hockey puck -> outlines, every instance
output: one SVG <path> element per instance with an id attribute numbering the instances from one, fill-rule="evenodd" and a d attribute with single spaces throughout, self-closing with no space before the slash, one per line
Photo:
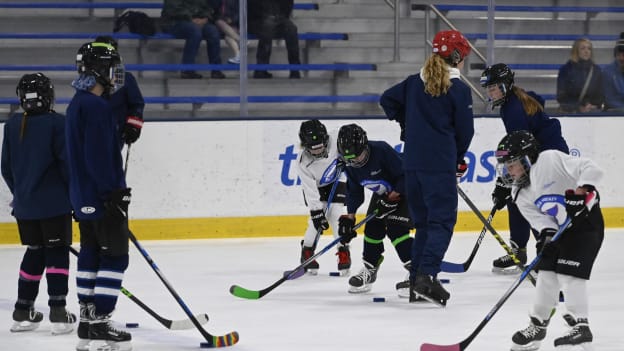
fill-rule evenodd
<path id="1" fill-rule="evenodd" d="M 213 345 L 207 342 L 201 342 L 200 344 L 200 348 L 213 348 Z"/>
<path id="2" fill-rule="evenodd" d="M 126 323 L 126 328 L 137 328 L 139 327 L 139 323 Z"/>
<path id="3" fill-rule="evenodd" d="M 329 276 L 340 276 L 340 272 L 329 272 Z"/>
<path id="4" fill-rule="evenodd" d="M 446 284 L 450 283 L 450 279 L 440 279 L 440 281 L 442 284 Z"/>
<path id="5" fill-rule="evenodd" d="M 374 297 L 373 300 L 373 302 L 384 302 L 386 301 L 384 297 Z"/>

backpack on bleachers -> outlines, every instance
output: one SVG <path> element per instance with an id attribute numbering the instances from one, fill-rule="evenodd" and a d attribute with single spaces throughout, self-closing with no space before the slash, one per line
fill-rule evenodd
<path id="1" fill-rule="evenodd" d="M 131 33 L 139 34 L 145 36 L 153 36 L 157 30 L 156 21 L 145 13 L 140 11 L 132 11 L 130 10 L 125 12 L 119 17 L 115 21 L 114 25 L 113 32 L 117 32 L 121 30 L 126 25 Z"/>

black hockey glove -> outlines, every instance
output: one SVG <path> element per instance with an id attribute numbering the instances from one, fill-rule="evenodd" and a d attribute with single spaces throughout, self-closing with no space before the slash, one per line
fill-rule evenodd
<path id="1" fill-rule="evenodd" d="M 351 240 L 357 236 L 356 232 L 353 228 L 355 224 L 355 219 L 350 217 L 347 215 L 342 215 L 339 219 L 339 224 L 338 233 L 341 238 L 340 242 L 344 245 L 344 244 L 348 244 Z"/>
<path id="2" fill-rule="evenodd" d="M 541 231 L 538 238 L 536 245 L 537 252 L 543 254 L 543 256 L 554 256 L 558 250 L 557 242 L 552 242 L 552 237 L 556 234 L 557 230 L 550 228 L 546 228 Z"/>
<path id="3" fill-rule="evenodd" d="M 140 136 L 143 124 L 143 118 L 136 116 L 128 116 L 125 124 L 122 131 L 122 138 L 126 144 L 131 144 L 137 141 Z"/>
<path id="4" fill-rule="evenodd" d="M 382 219 L 386 217 L 391 213 L 397 210 L 400 200 L 394 201 L 389 199 L 388 195 L 385 195 L 377 200 L 375 211 L 375 218 Z"/>
<path id="5" fill-rule="evenodd" d="M 110 195 L 110 199 L 104 202 L 105 207 L 107 215 L 119 219 L 128 219 L 128 211 L 129 205 L 131 201 L 131 188 L 125 188 L 123 189 L 117 189 L 112 191 Z"/>
<path id="6" fill-rule="evenodd" d="M 314 226 L 317 231 L 321 231 L 329 229 L 329 224 L 323 212 L 323 210 L 312 210 L 314 211 L 310 211 L 311 220 L 312 220 Z"/>
<path id="7" fill-rule="evenodd" d="M 498 177 L 496 181 L 496 186 L 492 194 L 492 200 L 496 208 L 496 210 L 500 210 L 504 208 L 509 200 L 511 199 L 511 188 L 503 182 L 501 177 Z"/>
<path id="8" fill-rule="evenodd" d="M 566 212 L 573 223 L 579 220 L 587 217 L 593 206 L 599 202 L 599 196 L 597 192 L 593 186 L 587 185 L 582 186 L 588 188 L 588 192 L 583 195 L 577 195 L 574 190 L 570 189 L 566 190 L 565 197 Z"/>
<path id="9" fill-rule="evenodd" d="M 468 165 L 466 164 L 465 160 L 462 159 L 457 165 L 456 172 L 456 176 L 457 178 L 461 178 L 467 170 L 468 169 Z"/>

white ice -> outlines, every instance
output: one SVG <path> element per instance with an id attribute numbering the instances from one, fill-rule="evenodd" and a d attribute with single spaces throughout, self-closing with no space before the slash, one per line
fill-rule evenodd
<path id="1" fill-rule="evenodd" d="M 467 337 L 486 316 L 517 277 L 493 275 L 490 271 L 492 260 L 505 252 L 488 233 L 468 273 L 459 274 L 442 273 L 439 277 L 451 279 L 446 288 L 452 293 L 447 307 L 442 309 L 429 304 L 411 304 L 397 297 L 394 287 L 395 283 L 404 279 L 405 273 L 390 243 L 386 241 L 386 259 L 380 270 L 378 279 L 370 293 L 357 295 L 347 293 L 347 277 L 329 277 L 328 272 L 336 270 L 334 250 L 328 252 L 319 259 L 321 267 L 318 276 L 306 276 L 283 284 L 259 300 L 245 300 L 232 296 L 228 291 L 232 284 L 258 290 L 270 285 L 281 277 L 283 271 L 298 266 L 300 237 L 276 238 L 142 242 L 148 253 L 183 300 L 195 314 L 207 313 L 211 320 L 203 326 L 210 334 L 219 335 L 238 330 L 240 343 L 228 348 L 234 351 L 404 350 L 417 351 L 422 343 L 455 344 Z M 622 351 L 624 344 L 620 328 L 624 323 L 624 281 L 622 277 L 623 230 L 609 230 L 589 282 L 590 304 L 590 325 L 593 332 L 595 349 L 601 351 Z M 26 333 L 10 333 L 11 315 L 17 292 L 17 278 L 23 247 L 15 245 L 0 246 L 0 278 L 5 286 L 0 297 L 0 334 L 2 350 L 73 350 L 77 339 L 75 333 L 61 336 L 50 336 L 45 278 L 42 283 L 36 307 L 46 315 L 38 330 Z M 168 331 L 125 296 L 121 295 L 113 319 L 121 326 L 130 323 L 140 323 L 139 328 L 131 329 L 134 350 L 198 350 L 203 339 L 197 330 Z M 524 282 L 485 327 L 469 346 L 468 350 L 492 351 L 509 350 L 511 335 L 528 324 L 527 313 L 532 301 L 534 289 L 529 282 Z M 124 287 L 165 318 L 176 320 L 187 318 L 183 311 L 136 249 L 131 246 L 131 263 L 123 283 Z M 477 233 L 458 233 L 454 237 L 446 257 L 447 262 L 465 262 L 477 238 Z M 554 350 L 553 339 L 566 332 L 560 309 L 553 318 L 541 350 Z M 361 235 L 352 244 L 353 274 L 361 268 Z M 76 262 L 72 257 L 72 270 L 68 300 L 69 309 L 77 313 L 74 277 Z M 372 297 L 386 297 L 386 303 L 374 303 Z M 320 248 L 330 242 L 330 237 L 322 236 Z"/>

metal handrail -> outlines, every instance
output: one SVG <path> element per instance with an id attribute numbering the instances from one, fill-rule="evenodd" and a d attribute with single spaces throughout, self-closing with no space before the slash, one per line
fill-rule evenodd
<path id="1" fill-rule="evenodd" d="M 400 6 L 398 6 L 400 0 L 394 0 L 394 3 L 390 0 L 384 0 L 389 7 L 394 10 L 394 43 L 393 58 L 393 62 L 400 62 L 400 47 L 399 49 L 400 43 Z"/>

